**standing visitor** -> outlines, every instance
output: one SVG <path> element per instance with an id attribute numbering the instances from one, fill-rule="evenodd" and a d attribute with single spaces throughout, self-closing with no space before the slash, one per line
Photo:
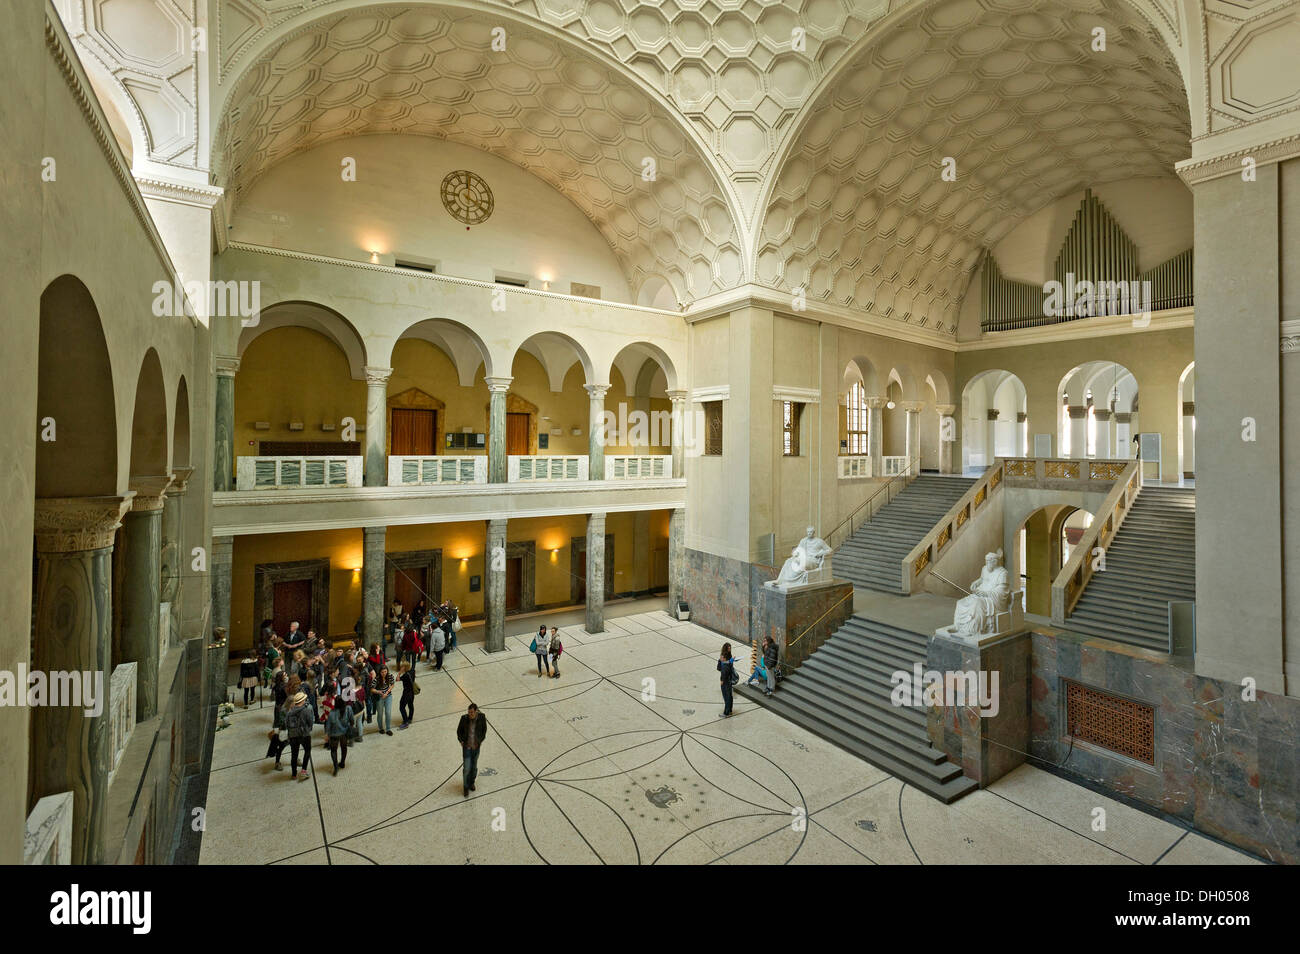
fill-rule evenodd
<path id="1" fill-rule="evenodd" d="M 776 675 L 779 658 L 779 644 L 769 636 L 765 640 L 763 647 L 763 660 L 766 671 L 767 683 L 765 695 L 769 697 L 773 695 L 776 685 Z"/>
<path id="2" fill-rule="evenodd" d="M 553 626 L 550 631 L 549 642 L 549 647 L 552 671 L 552 678 L 557 678 L 561 675 L 558 666 L 563 649 L 562 643 L 559 636 L 558 628 Z"/>
<path id="3" fill-rule="evenodd" d="M 463 796 L 467 797 L 470 791 L 474 791 L 481 744 L 486 734 L 487 727 L 485 715 L 480 713 L 475 703 L 470 703 L 467 714 L 461 717 L 457 730 L 457 737 L 462 747 L 463 755 Z"/>
<path id="4" fill-rule="evenodd" d="M 307 637 L 299 628 L 299 622 L 295 620 L 290 623 L 289 631 L 284 638 L 284 643 L 287 653 L 291 656 L 295 654 L 297 650 L 305 650 Z"/>
<path id="5" fill-rule="evenodd" d="M 416 690 L 415 675 L 411 662 L 403 661 L 399 669 L 399 680 L 402 685 L 402 691 L 399 702 L 399 711 L 403 720 L 398 729 L 407 729 L 413 720 L 414 700 Z"/>
<path id="6" fill-rule="evenodd" d="M 732 716 L 733 700 L 733 688 L 738 679 L 735 670 L 734 661 L 732 657 L 731 644 L 728 642 L 723 645 L 717 667 L 720 674 L 721 689 L 724 702 L 724 711 L 720 714 L 724 717 Z"/>
<path id="7" fill-rule="evenodd" d="M 549 639 L 546 627 L 542 625 L 534 640 L 533 649 L 537 659 L 538 677 L 545 675 L 550 676 L 550 667 L 548 661 L 548 649 Z"/>
<path id="8" fill-rule="evenodd" d="M 257 688 L 260 684 L 260 679 L 258 659 L 251 649 L 240 661 L 239 684 L 243 691 L 243 707 L 247 709 L 255 697 Z"/>
<path id="9" fill-rule="evenodd" d="M 375 710 L 379 731 L 388 736 L 392 736 L 391 715 L 391 696 L 396 682 L 386 664 L 380 666 L 377 673 L 372 693 L 375 699 Z"/>
<path id="10" fill-rule="evenodd" d="M 339 703 L 330 712 L 326 722 L 327 744 L 333 766 L 333 774 L 337 776 L 339 769 L 345 767 L 349 737 L 354 725 L 354 714 L 350 704 L 340 698 Z"/>
<path id="11" fill-rule="evenodd" d="M 308 695 L 300 690 L 290 701 L 289 707 L 285 715 L 285 723 L 291 754 L 291 778 L 296 776 L 300 782 L 308 778 L 308 763 L 310 759 L 311 735 L 316 719 L 315 711 L 308 701 Z M 299 772 L 298 761 L 300 747 L 303 753 L 301 772 Z"/>
<path id="12" fill-rule="evenodd" d="M 443 659 L 446 646 L 446 637 L 444 629 L 440 626 L 431 628 L 430 639 L 431 650 L 435 658 L 434 671 L 442 671 Z"/>

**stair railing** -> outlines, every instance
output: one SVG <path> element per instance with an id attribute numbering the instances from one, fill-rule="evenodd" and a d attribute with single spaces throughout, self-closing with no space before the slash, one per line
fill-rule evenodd
<path id="1" fill-rule="evenodd" d="M 818 647 L 814 647 L 800 657 L 792 652 L 808 633 L 817 628 L 820 623 L 838 609 L 844 603 L 853 599 L 854 593 L 852 589 L 838 600 L 811 624 L 786 644 L 785 650 L 785 661 L 788 669 L 796 668 L 803 659 Z M 790 661 L 797 658 L 797 662 Z M 757 657 L 755 653 L 755 662 Z"/>
<path id="2" fill-rule="evenodd" d="M 973 519 L 989 501 L 995 491 L 1001 487 L 1009 466 L 1017 462 L 995 457 L 995 460 L 957 502 L 931 529 L 901 561 L 901 594 L 908 595 L 920 591 L 925 581 L 940 557 L 970 525 Z"/>
<path id="3" fill-rule="evenodd" d="M 897 496 L 915 476 L 912 472 L 914 461 L 909 461 L 899 474 L 892 476 L 828 534 L 824 538 L 833 551 L 838 549 L 865 523 L 870 521 L 879 510 Z M 854 523 L 864 510 L 868 511 L 866 518 L 858 523 Z M 877 503 L 883 495 L 884 501 Z M 843 532 L 842 538 L 837 538 Z"/>
<path id="4" fill-rule="evenodd" d="M 1054 626 L 1064 626 L 1066 618 L 1073 609 L 1093 575 L 1095 566 L 1094 550 L 1100 547 L 1104 553 L 1128 513 L 1142 488 L 1140 462 L 1134 459 L 1128 462 L 1100 507 L 1096 518 L 1074 548 L 1070 558 L 1053 581 L 1051 593 L 1051 616 Z"/>

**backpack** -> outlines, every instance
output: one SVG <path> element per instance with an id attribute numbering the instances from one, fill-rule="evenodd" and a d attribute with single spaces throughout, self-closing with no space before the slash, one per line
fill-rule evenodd
<path id="1" fill-rule="evenodd" d="M 739 676 L 737 671 L 736 671 L 734 659 L 727 661 L 726 665 L 729 667 L 729 684 L 734 687 L 739 681 Z"/>

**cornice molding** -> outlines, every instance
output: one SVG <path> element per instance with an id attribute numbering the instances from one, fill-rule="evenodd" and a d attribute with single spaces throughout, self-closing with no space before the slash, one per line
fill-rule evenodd
<path id="1" fill-rule="evenodd" d="M 1133 316 L 1111 316 L 1077 319 L 1038 327 L 998 332 L 986 332 L 978 339 L 959 342 L 955 351 L 962 352 L 992 350 L 1037 344 L 1131 334 L 1141 334 L 1194 327 L 1194 308 L 1181 308 L 1152 313 L 1150 321 L 1144 325 L 1135 325 Z"/>
<path id="2" fill-rule="evenodd" d="M 143 196 L 210 210 L 220 204 L 225 191 L 219 187 L 180 182 L 144 176 L 136 176 L 134 180 Z"/>
<path id="3" fill-rule="evenodd" d="M 819 389 L 802 387 L 776 385 L 773 389 L 773 400 L 782 402 L 789 401 L 795 403 L 815 404 L 820 403 L 821 393 Z"/>
<path id="4" fill-rule="evenodd" d="M 1257 166 L 1276 163 L 1300 156 L 1300 132 L 1253 146 L 1242 147 L 1217 155 L 1200 159 L 1188 159 L 1175 164 L 1175 171 L 1188 186 L 1231 175 L 1240 175 L 1242 168 L 1242 160 L 1248 157 L 1254 159 Z"/>
<path id="5" fill-rule="evenodd" d="M 691 400 L 696 403 L 703 403 L 730 399 L 730 385 L 716 385 L 695 388 L 691 393 Z"/>

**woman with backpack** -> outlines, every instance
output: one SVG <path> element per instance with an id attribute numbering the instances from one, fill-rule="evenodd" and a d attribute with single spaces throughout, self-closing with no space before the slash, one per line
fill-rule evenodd
<path id="1" fill-rule="evenodd" d="M 402 685 L 402 691 L 399 702 L 399 711 L 403 720 L 398 729 L 407 729 L 413 720 L 414 702 L 416 691 L 415 673 L 410 662 L 402 661 L 399 670 L 399 680 Z"/>
<path id="2" fill-rule="evenodd" d="M 340 698 L 339 704 L 332 708 L 326 721 L 326 730 L 327 742 L 333 767 L 333 774 L 337 776 L 339 769 L 345 767 L 349 736 L 355 724 L 355 718 L 351 705 Z"/>
<path id="3" fill-rule="evenodd" d="M 543 624 L 534 639 L 532 647 L 537 659 L 538 677 L 550 676 L 550 668 L 548 660 L 548 651 L 549 640 L 547 628 Z"/>
<path id="4" fill-rule="evenodd" d="M 309 703 L 307 693 L 300 691 L 290 699 L 289 706 L 285 714 L 285 725 L 291 752 L 291 778 L 296 776 L 300 782 L 308 778 L 308 763 L 310 759 L 311 735 L 316 719 L 315 711 Z M 300 747 L 303 753 L 302 767 L 299 773 L 298 760 Z"/>
<path id="5" fill-rule="evenodd" d="M 738 679 L 729 641 L 722 646 L 720 657 L 717 663 L 717 668 L 720 673 L 720 679 L 722 694 L 724 702 L 724 711 L 720 714 L 724 717 L 732 716 L 733 700 L 733 688 Z"/>

